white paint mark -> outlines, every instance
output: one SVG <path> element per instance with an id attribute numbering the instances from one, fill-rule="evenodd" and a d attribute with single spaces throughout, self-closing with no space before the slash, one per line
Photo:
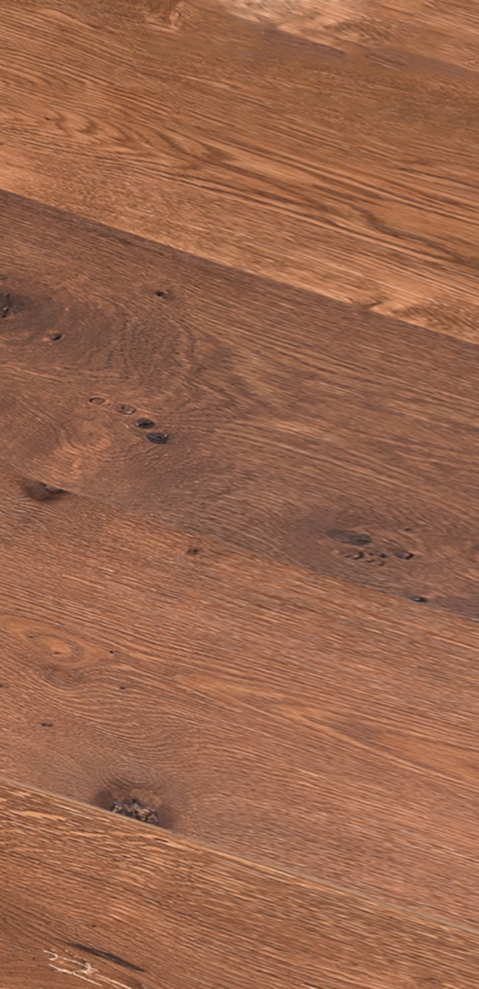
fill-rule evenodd
<path id="1" fill-rule="evenodd" d="M 49 961 L 49 967 L 57 972 L 79 978 L 92 984 L 100 987 L 107 986 L 117 987 L 117 989 L 131 989 L 131 987 L 103 975 L 88 962 L 71 958 L 61 956 L 57 952 L 43 948 L 44 953 L 50 956 Z M 58 967 L 61 966 L 70 966 L 68 967 Z"/>

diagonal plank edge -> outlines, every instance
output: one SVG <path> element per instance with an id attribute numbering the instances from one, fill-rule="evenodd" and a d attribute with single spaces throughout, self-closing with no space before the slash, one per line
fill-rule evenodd
<path id="1" fill-rule="evenodd" d="M 33 989 L 40 983 L 47 989 L 57 986 L 56 974 L 78 976 L 101 986 L 120 985 L 126 989 L 145 987 L 239 989 L 260 983 L 264 989 L 342 988 L 346 983 L 358 989 L 406 989 L 436 985 L 475 988 L 479 954 L 478 933 L 457 929 L 337 890 L 272 871 L 152 831 L 146 826 L 113 819 L 67 801 L 0 781 L 2 816 L 0 844 L 4 852 L 4 898 L 2 902 L 2 932 L 9 941 L 2 972 L 9 977 L 9 989 Z M 18 946 L 24 950 L 23 960 L 19 961 Z"/>

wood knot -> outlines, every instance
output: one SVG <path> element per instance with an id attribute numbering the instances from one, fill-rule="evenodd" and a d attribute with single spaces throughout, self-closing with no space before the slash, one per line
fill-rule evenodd
<path id="1" fill-rule="evenodd" d="M 157 813 L 153 808 L 143 804 L 135 798 L 128 798 L 122 801 L 116 799 L 110 809 L 111 812 L 125 816 L 147 823 L 159 826 L 159 821 Z"/>
<path id="2" fill-rule="evenodd" d="M 166 444 L 169 439 L 169 434 L 165 433 L 156 432 L 154 433 L 146 433 L 146 439 L 150 442 L 154 444 Z"/>
<path id="3" fill-rule="evenodd" d="M 62 489 L 39 481 L 22 481 L 21 485 L 25 494 L 34 500 L 42 502 L 56 499 L 66 492 Z"/>
<path id="4" fill-rule="evenodd" d="M 11 297 L 9 293 L 0 293 L 0 318 L 6 318 L 9 314 L 12 306 Z"/>

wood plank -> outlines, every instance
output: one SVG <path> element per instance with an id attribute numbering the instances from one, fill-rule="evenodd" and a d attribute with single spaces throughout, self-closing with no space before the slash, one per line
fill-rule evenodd
<path id="1" fill-rule="evenodd" d="M 136 800 L 156 814 L 161 826 L 205 844 L 307 877 L 335 883 L 458 923 L 476 925 L 479 908 L 479 867 L 476 854 L 479 805 L 478 628 L 459 619 L 232 550 L 222 544 L 169 531 L 162 525 L 67 495 L 56 495 L 2 476 L 0 506 L 0 652 L 0 774 L 104 808 Z"/>
<path id="2" fill-rule="evenodd" d="M 220 0 L 225 9 L 260 25 L 267 25 L 277 30 L 288 32 L 305 39 L 349 51 L 353 45 L 360 45 L 375 51 L 396 54 L 406 52 L 423 58 L 454 63 L 474 71 L 479 69 L 479 10 L 474 0 L 460 0 L 452 7 L 449 0 L 359 0 L 293 0 L 229 0 Z"/>
<path id="3" fill-rule="evenodd" d="M 476 176 L 479 147 L 474 121 L 479 95 L 479 74 L 458 67 L 424 63 L 412 56 L 359 49 L 345 52 L 263 27 L 229 13 L 213 0 L 179 6 L 170 25 L 145 2 L 87 0 L 81 5 L 67 1 L 1 0 L 0 13 L 7 27 L 0 51 L 3 91 L 0 106 L 0 187 L 222 263 L 385 313 L 440 332 L 477 341 L 478 310 L 476 286 L 479 250 L 478 198 Z"/>
<path id="4" fill-rule="evenodd" d="M 4 318 L 0 319 L 1 465 L 21 474 L 140 513 L 198 535 L 219 537 L 240 547 L 396 595 L 424 599 L 478 621 L 477 457 L 479 348 L 403 324 L 171 251 L 3 194 L 1 201 L 3 228 L 0 264 Z"/>
<path id="5" fill-rule="evenodd" d="M 1 971 L 10 989 L 66 989 L 74 976 L 94 985 L 127 989 L 244 989 L 259 985 L 266 989 L 391 989 L 423 989 L 439 986 L 476 989 L 479 958 L 478 931 L 444 926 L 433 919 L 404 913 L 385 903 L 362 899 L 342 890 L 275 872 L 174 838 L 142 824 L 126 821 L 2 781 L 0 785 L 3 892 L 0 910 L 4 960 Z"/>

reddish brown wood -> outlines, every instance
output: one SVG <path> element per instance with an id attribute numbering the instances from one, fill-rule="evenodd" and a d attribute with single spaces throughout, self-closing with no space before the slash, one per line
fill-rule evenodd
<path id="1" fill-rule="evenodd" d="M 477 12 L 474 4 L 439 2 L 388 6 L 362 0 L 347 0 L 355 12 L 348 36 L 364 39 L 365 47 L 349 44 L 347 36 L 330 36 L 333 47 L 276 30 L 277 17 L 257 25 L 227 10 L 235 0 L 183 0 L 167 25 L 165 0 L 124 0 L 0 0 L 0 16 L 5 29 L 0 49 L 1 93 L 0 187 L 210 259 L 336 298 L 476 342 L 479 313 L 476 288 L 479 241 L 477 182 L 478 139 L 475 118 L 479 95 L 479 74 L 441 61 L 454 46 L 466 63 L 477 64 Z M 431 52 L 435 37 L 441 41 L 432 63 L 404 50 Z M 344 10 L 344 0 L 329 1 L 334 21 Z M 300 0 L 287 4 L 292 18 Z"/>
<path id="2" fill-rule="evenodd" d="M 1 202 L 4 233 L 0 249 L 4 317 L 0 322 L 0 463 L 26 476 L 120 506 L 199 535 L 214 535 L 245 549 L 411 599 L 419 599 L 478 620 L 477 448 L 479 348 L 387 319 L 180 254 L 3 194 Z"/>
<path id="3" fill-rule="evenodd" d="M 247 989 L 259 983 L 266 989 L 391 989 L 429 989 L 446 986 L 475 989 L 479 959 L 478 934 L 474 929 L 446 927 L 433 919 L 403 912 L 386 903 L 356 897 L 344 891 L 270 870 L 175 839 L 154 829 L 2 782 L 0 786 L 1 817 L 0 844 L 6 864 L 2 877 L 1 928 L 2 975 L 10 989 L 68 989 L 74 978 L 105 989 L 185 989 Z"/>
<path id="4" fill-rule="evenodd" d="M 454 617 L 233 550 L 220 543 L 169 531 L 163 525 L 68 495 L 50 495 L 2 475 L 0 493 L 0 601 L 0 774 L 105 808 L 135 799 L 155 813 L 162 826 L 209 845 L 305 876 L 340 883 L 364 893 L 474 927 L 479 909 L 479 875 L 476 853 L 479 800 L 478 628 Z"/>
<path id="5" fill-rule="evenodd" d="M 217 0 L 224 9 L 261 26 L 265 26 L 325 45 L 348 51 L 354 50 L 357 45 L 366 47 L 370 54 L 374 54 L 386 64 L 393 64 L 407 52 L 418 60 L 427 57 L 434 63 L 446 61 L 476 72 L 479 67 L 478 47 L 479 41 L 479 12 L 476 4 L 470 0 L 458 0 L 453 8 L 448 0 L 293 0 Z M 445 65 L 441 71 L 448 72 Z"/>
<path id="6" fill-rule="evenodd" d="M 468 989 L 477 984 L 479 873 L 477 865 L 478 761 L 478 370 L 477 341 L 477 13 L 474 4 L 393 0 L 84 0 L 0 0 L 0 187 L 111 225 L 113 230 L 0 192 L 0 606 L 0 771 L 17 782 L 0 781 L 0 989 L 67 989 L 73 978 L 107 989 Z"/>

